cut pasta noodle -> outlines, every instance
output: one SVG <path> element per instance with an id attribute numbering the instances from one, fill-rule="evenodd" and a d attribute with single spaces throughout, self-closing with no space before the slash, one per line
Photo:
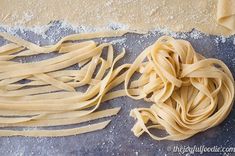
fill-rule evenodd
<path id="1" fill-rule="evenodd" d="M 156 140 L 184 140 L 200 132 L 204 131 L 221 123 L 228 115 L 233 105 L 234 89 L 234 80 L 232 75 L 227 66 L 220 60 L 210 58 L 206 59 L 194 51 L 194 50 L 190 43 L 184 40 L 177 40 L 167 36 L 165 36 L 158 39 L 154 44 L 147 48 L 139 55 L 131 66 L 126 75 L 125 82 L 125 86 L 126 94 L 130 97 L 137 100 L 142 99 L 152 103 L 151 108 L 134 108 L 130 113 L 137 121 L 132 130 L 137 137 L 138 137 L 145 132 L 150 135 L 150 137 Z M 154 135 L 150 129 L 166 130 L 167 134 L 163 136 L 161 135 Z M 137 80 L 130 82 L 130 80 L 134 73 L 138 73 L 142 75 Z M 130 92 L 129 89 L 135 89 L 135 93 Z"/>
<path id="2" fill-rule="evenodd" d="M 118 77 L 119 72 L 128 67 L 127 65 L 114 69 L 115 63 L 124 56 L 124 51 L 113 60 L 113 50 L 112 45 L 108 43 L 98 44 L 91 40 L 79 42 L 64 42 L 101 37 L 110 37 L 123 35 L 126 32 L 116 31 L 112 32 L 78 34 L 67 36 L 60 40 L 57 44 L 48 46 L 41 47 L 32 43 L 5 33 L 0 33 L 0 36 L 12 42 L 0 48 L 0 76 L 0 112 L 2 117 L 0 117 L 0 127 L 47 127 L 64 125 L 77 124 L 115 115 L 120 111 L 120 108 L 107 109 L 95 112 L 99 107 L 101 102 L 110 99 L 106 97 L 106 93 L 114 87 L 120 84 L 120 82 L 116 82 L 114 78 Z M 76 128 L 49 130 L 42 129 L 22 131 L 5 129 L 0 131 L 0 136 L 16 136 L 16 135 L 37 137 L 42 136 L 65 136 L 85 133 L 102 129 L 107 126 L 110 120 Z M 22 57 L 54 52 L 55 50 L 61 55 L 41 61 L 22 63 L 11 60 L 17 57 Z M 83 65 L 79 70 L 68 70 L 66 68 L 76 64 Z M 104 47 L 108 47 L 106 59 L 101 57 Z M 83 87 L 86 91 L 76 91 L 76 90 Z M 84 88 L 88 84 L 88 89 Z"/>
<path id="3" fill-rule="evenodd" d="M 0 36 L 12 42 L 0 48 L 0 115 L 0 127 L 8 128 L 15 127 L 50 127 L 64 125 L 77 124 L 110 116 L 115 115 L 119 112 L 120 108 L 115 108 L 97 111 L 102 102 L 123 96 L 128 96 L 136 100 L 142 99 L 151 103 L 150 107 L 132 109 L 130 115 L 138 120 L 132 129 L 137 138 L 145 132 L 156 140 L 184 140 L 198 133 L 206 130 L 219 124 L 227 117 L 232 107 L 234 95 L 234 80 L 232 75 L 228 68 L 222 61 L 211 58 L 207 59 L 195 52 L 190 43 L 184 40 L 177 40 L 167 36 L 160 37 L 155 43 L 144 50 L 135 60 L 132 64 L 124 64 L 115 68 L 115 64 L 124 56 L 125 50 L 114 59 L 114 51 L 112 45 L 108 43 L 98 44 L 89 39 L 100 37 L 122 36 L 125 32 L 95 33 L 72 35 L 63 38 L 57 44 L 41 47 L 30 42 L 15 37 L 5 33 L 0 33 Z M 40 129 L 23 131 L 6 129 L 0 129 L 0 136 L 30 136 L 34 137 L 41 136 L 67 136 L 85 133 L 102 129 L 107 126 L 110 120 L 76 128 L 49 130 Z M 37 62 L 20 63 L 13 60 L 15 58 L 49 53 L 57 51 L 58 56 Z M 166 130 L 166 136 L 154 135 L 150 129 Z M 115 87 L 124 83 L 124 89 L 111 91 Z M 76 70 L 66 68 L 78 64 L 80 68 Z M 106 54 L 107 58 L 101 57 L 104 48 L 107 48 Z M 137 80 L 131 80 L 135 73 L 140 75 Z M 76 42 L 68 42 L 87 38 L 88 41 Z"/>
<path id="4" fill-rule="evenodd" d="M 98 123 L 85 126 L 84 126 L 77 128 L 66 129 L 58 130 L 31 130 L 21 131 L 5 130 L 1 130 L 0 132 L 0 136 L 25 136 L 36 137 L 34 136 L 43 137 L 54 137 L 65 136 L 76 135 L 90 132 L 102 129 L 106 127 L 109 124 L 110 120 L 106 121 Z"/>

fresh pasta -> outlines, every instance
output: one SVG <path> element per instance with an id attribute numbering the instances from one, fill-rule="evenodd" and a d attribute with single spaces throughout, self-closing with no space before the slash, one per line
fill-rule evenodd
<path id="1" fill-rule="evenodd" d="M 227 66 L 221 61 L 216 59 L 210 58 L 207 59 L 195 52 L 193 48 L 189 42 L 184 40 L 177 40 L 167 36 L 163 36 L 157 40 L 154 44 L 147 48 L 138 56 L 129 69 L 125 79 L 125 86 L 126 94 L 130 97 L 137 100 L 143 99 L 153 104 L 148 108 L 136 108 L 131 111 L 130 115 L 138 120 L 132 129 L 134 134 L 138 137 L 145 132 L 152 138 L 156 140 L 184 140 L 200 132 L 204 131 L 221 123 L 228 115 L 233 105 L 234 89 L 234 80 L 232 75 Z M 151 129 L 165 130 L 166 135 L 154 135 L 151 131 Z M 140 77 L 136 80 L 129 82 L 134 73 L 139 73 Z M 129 89 L 135 90 L 135 92 L 129 92 Z"/>
<path id="2" fill-rule="evenodd" d="M 128 67 L 128 65 L 122 66 L 114 69 L 115 63 L 124 56 L 125 50 L 115 58 L 112 45 L 108 43 L 98 44 L 88 39 L 101 37 L 119 36 L 126 32 L 116 31 L 111 32 L 94 33 L 71 35 L 63 38 L 57 44 L 48 46 L 41 47 L 37 45 L 19 38 L 10 35 L 6 33 L 0 33 L 1 36 L 11 42 L 13 42 L 5 45 L 0 48 L 0 111 L 0 127 L 8 128 L 13 127 L 49 127 L 76 124 L 111 116 L 115 115 L 120 111 L 120 107 L 116 108 L 97 111 L 102 101 L 109 100 L 114 94 L 108 92 L 109 98 L 106 97 L 106 92 L 120 84 L 113 79 L 118 77 L 119 72 Z M 75 135 L 94 131 L 102 129 L 108 125 L 110 120 L 105 121 L 74 128 L 50 130 L 44 129 L 33 130 L 31 129 L 24 131 L 20 130 L 0 129 L 0 136 L 16 136 L 16 135 L 37 137 L 42 136 L 62 136 Z M 35 62 L 29 62 L 23 63 L 14 61 L 14 58 L 20 57 L 24 57 L 55 52 L 60 53 L 55 57 Z M 81 67 L 77 70 L 67 68 L 77 64 Z M 107 52 L 107 58 L 100 57 L 103 52 Z M 72 41 L 86 39 L 89 40 L 77 43 Z M 82 90 L 87 84 L 88 88 Z M 107 51 L 103 50 L 107 47 Z"/>
<path id="3" fill-rule="evenodd" d="M 159 38 L 155 43 L 144 50 L 135 60 L 132 64 L 125 64 L 115 67 L 116 62 L 120 60 L 125 54 L 125 50 L 114 59 L 114 51 L 112 45 L 108 43 L 103 43 L 99 44 L 89 39 L 100 37 L 122 36 L 125 32 L 115 31 L 113 32 L 81 34 L 68 36 L 63 38 L 56 44 L 42 47 L 21 39 L 15 37 L 5 33 L 0 33 L 0 36 L 12 42 L 0 47 L 0 112 L 0 127 L 49 127 L 83 123 L 85 122 L 115 115 L 119 112 L 120 108 L 114 108 L 97 111 L 101 104 L 106 101 L 123 96 L 128 96 L 136 100 L 144 99 L 147 102 L 151 103 L 151 107 L 141 108 L 133 108 L 129 114 L 137 120 L 132 129 L 134 135 L 138 137 L 144 133 L 148 133 L 150 137 L 156 140 L 184 140 L 198 133 L 206 130 L 219 124 L 226 118 L 232 108 L 234 95 L 234 80 L 232 75 L 227 66 L 220 60 L 209 58 L 208 59 L 196 52 L 188 41 L 176 39 L 166 36 Z M 97 123 L 75 128 L 51 130 L 44 129 L 23 131 L 7 129 L 0 130 L 0 136 L 14 136 L 18 135 L 35 137 L 40 136 L 62 136 L 75 135 L 102 129 L 111 121 L 109 120 Z M 41 54 L 46 54 L 57 51 L 58 56 L 44 60 L 33 62 L 22 63 L 14 61 L 14 58 L 31 56 Z M 166 131 L 166 136 L 154 135 L 151 131 L 155 129 Z M 121 84 L 124 84 L 124 89 L 113 91 L 110 90 Z M 69 66 L 78 65 L 80 69 L 68 69 Z M 104 52 L 106 52 L 106 58 L 100 56 Z M 70 42 L 83 39 L 86 41 L 78 42 Z M 87 86 L 85 90 L 78 89 Z M 134 74 L 137 79 L 133 80 Z M 104 51 L 105 47 L 108 51 Z"/>

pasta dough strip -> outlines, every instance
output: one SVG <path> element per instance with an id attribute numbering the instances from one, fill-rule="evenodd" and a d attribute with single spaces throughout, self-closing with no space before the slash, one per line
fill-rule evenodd
<path id="1" fill-rule="evenodd" d="M 77 118 L 76 116 L 76 112 L 71 112 L 66 116 L 68 117 L 61 117 L 61 114 L 58 115 L 60 116 L 56 116 L 52 118 L 47 118 L 49 117 L 39 120 L 33 120 L 26 122 L 21 122 L 13 124 L 14 125 L 9 124 L 5 124 L 1 121 L 1 123 L 3 123 L 1 126 L 4 127 L 9 127 L 13 126 L 14 127 L 18 126 L 23 127 L 29 127 L 38 126 L 42 127 L 47 126 L 57 126 L 64 125 L 77 124 L 89 121 L 95 120 L 101 118 L 107 117 L 115 115 L 119 112 L 121 108 L 119 106 L 118 108 L 108 109 L 96 112 L 93 113 L 86 116 Z"/>
<path id="2" fill-rule="evenodd" d="M 100 122 L 95 124 L 91 124 L 86 126 L 84 126 L 77 128 L 66 129 L 58 130 L 31 130 L 23 131 L 5 130 L 0 130 L 0 136 L 22 136 L 39 137 L 53 137 L 68 136 L 81 134 L 95 131 L 100 130 L 104 128 L 109 124 L 111 120 L 106 120 L 108 121 Z"/>

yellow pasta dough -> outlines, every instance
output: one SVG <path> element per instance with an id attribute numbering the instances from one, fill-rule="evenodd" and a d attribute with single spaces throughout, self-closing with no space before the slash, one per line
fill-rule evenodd
<path id="1" fill-rule="evenodd" d="M 233 35 L 235 32 L 235 1 L 233 0 L 218 0 L 217 9 L 217 22 L 221 25 L 225 27 L 230 30 Z"/>
<path id="2" fill-rule="evenodd" d="M 0 11 L 1 9 L 0 20 L 2 25 L 13 27 L 24 26 L 22 27 L 32 28 L 36 26 L 45 26 L 54 21 L 60 21 L 65 22 L 62 26 L 70 24 L 79 28 L 85 28 L 85 30 L 92 30 L 90 29 L 102 30 L 112 28 L 119 28 L 129 30 L 135 30 L 138 32 L 146 32 L 158 29 L 160 31 L 163 29 L 168 29 L 177 32 L 189 32 L 193 29 L 196 29 L 207 34 L 220 35 L 233 35 L 235 30 L 235 0 L 155 0 L 133 0 L 129 1 L 125 0 L 112 1 L 108 0 L 99 0 L 98 2 L 93 0 L 68 0 L 64 1 L 54 0 L 41 0 L 40 2 L 37 0 L 21 0 L 21 4 L 16 1 L 9 2 L 9 0 L 0 0 Z"/>

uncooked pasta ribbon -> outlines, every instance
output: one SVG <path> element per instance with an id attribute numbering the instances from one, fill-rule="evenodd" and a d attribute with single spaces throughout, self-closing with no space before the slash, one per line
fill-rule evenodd
<path id="1" fill-rule="evenodd" d="M 184 140 L 198 133 L 206 130 L 219 124 L 225 119 L 231 110 L 233 104 L 234 92 L 234 79 L 229 69 L 222 61 L 212 58 L 205 58 L 194 50 L 194 49 L 188 41 L 173 38 L 166 36 L 161 37 L 152 45 L 146 48 L 135 60 L 132 64 L 123 64 L 116 67 L 116 63 L 125 55 L 125 49 L 114 58 L 114 53 L 113 46 L 109 43 L 103 43 L 99 44 L 90 39 L 94 38 L 103 37 L 122 36 L 125 32 L 114 31 L 114 32 L 80 34 L 70 35 L 63 38 L 55 45 L 41 46 L 32 43 L 5 33 L 0 33 L 1 36 L 11 42 L 1 47 L 0 48 L 0 127 L 9 128 L 0 130 L 0 136 L 16 136 L 16 135 L 37 137 L 38 136 L 64 136 L 80 134 L 95 131 L 105 128 L 108 124 L 110 120 L 90 124 L 74 128 L 50 130 L 43 128 L 65 125 L 77 124 L 115 115 L 119 112 L 120 108 L 114 108 L 96 111 L 105 101 L 124 96 L 128 96 L 136 100 L 142 99 L 151 104 L 143 108 L 133 108 L 129 114 L 137 120 L 132 129 L 134 135 L 138 137 L 144 133 L 146 133 L 152 138 L 156 140 Z M 42 54 L 52 53 L 56 53 L 55 57 L 33 62 L 18 62 L 13 59 L 20 57 L 25 57 Z M 25 131 L 19 130 L 11 130 L 10 127 L 42 127 L 42 129 L 30 129 Z M 152 134 L 153 130 L 165 130 L 166 136 Z M 124 83 L 124 89 L 117 90 L 113 91 L 112 89 Z M 75 69 L 67 68 L 74 65 L 78 65 L 80 69 Z M 84 41 L 74 42 L 78 40 Z"/>
<path id="2" fill-rule="evenodd" d="M 233 104 L 234 92 L 234 79 L 228 67 L 220 60 L 209 58 L 207 59 L 195 52 L 195 51 L 189 42 L 184 40 L 177 40 L 167 36 L 163 36 L 157 40 L 154 44 L 144 50 L 131 65 L 126 75 L 125 82 L 125 86 L 126 94 L 130 97 L 137 100 L 143 99 L 153 104 L 149 107 L 143 108 L 136 108 L 131 111 L 130 115 L 138 120 L 132 129 L 134 134 L 138 137 L 145 132 L 152 138 L 156 140 L 184 140 L 200 132 L 204 131 L 221 123 L 227 116 L 231 110 Z M 166 135 L 154 135 L 152 129 L 165 130 Z M 138 73 L 140 75 L 137 80 L 131 81 L 131 79 L 134 73 Z M 129 89 L 136 90 L 134 94 L 128 91 Z"/>
<path id="3" fill-rule="evenodd" d="M 109 92 L 109 90 L 115 87 L 124 81 L 125 74 L 120 77 L 119 73 L 127 69 L 130 65 L 124 65 L 114 69 L 115 63 L 125 55 L 125 50 L 114 59 L 114 51 L 112 45 L 108 43 L 96 44 L 91 38 L 121 36 L 126 32 L 114 31 L 112 32 L 78 34 L 66 36 L 54 45 L 44 46 L 40 46 L 16 37 L 1 32 L 0 36 L 11 42 L 1 47 L 0 48 L 0 116 L 0 127 L 8 128 L 0 131 L 0 136 L 18 136 L 16 135 L 37 137 L 44 136 L 62 136 L 75 135 L 99 130 L 104 128 L 109 124 L 110 120 L 90 124 L 74 128 L 52 129 L 47 130 L 47 127 L 76 124 L 111 116 L 116 115 L 120 110 L 121 107 L 96 111 L 102 102 L 109 100 L 116 96 L 115 92 Z M 52 53 L 53 52 L 58 54 L 54 57 L 34 62 L 25 62 L 25 63 L 14 61 L 14 58 L 25 57 L 42 54 Z M 39 129 L 17 130 L 8 129 L 11 127 L 43 127 Z M 67 69 L 69 66 L 78 65 L 80 69 Z M 106 53 L 107 58 L 101 57 L 102 53 Z M 73 42 L 78 40 L 85 40 L 87 41 Z"/>

